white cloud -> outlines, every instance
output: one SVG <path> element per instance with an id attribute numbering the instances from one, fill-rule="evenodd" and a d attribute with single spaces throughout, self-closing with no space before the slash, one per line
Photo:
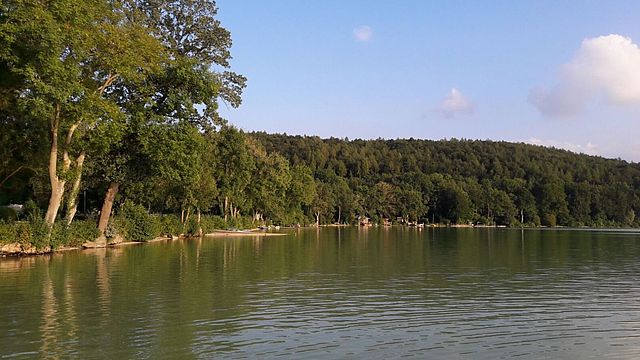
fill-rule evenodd
<path id="1" fill-rule="evenodd" d="M 591 100 L 600 98 L 612 105 L 631 105 L 640 104 L 640 48 L 630 38 L 614 34 L 584 40 L 580 48 L 571 61 L 561 67 L 557 86 L 550 89 L 536 88 L 529 93 L 529 102 L 538 108 L 543 115 L 552 116 L 567 116 L 579 114 Z"/>
<path id="2" fill-rule="evenodd" d="M 373 36 L 373 29 L 369 26 L 365 25 L 357 27 L 353 31 L 353 35 L 356 40 L 362 42 L 366 42 L 370 40 Z"/>
<path id="3" fill-rule="evenodd" d="M 452 118 L 459 114 L 467 115 L 472 114 L 474 110 L 474 106 L 472 102 L 467 98 L 458 90 L 456 88 L 452 88 L 450 92 L 444 100 L 440 103 L 436 109 L 436 111 L 446 118 Z"/>
<path id="4" fill-rule="evenodd" d="M 585 145 L 570 143 L 570 142 L 545 139 L 545 140 L 532 137 L 525 141 L 525 143 L 542 146 L 568 150 L 577 153 L 582 153 L 590 155 L 600 155 L 599 151 L 597 146 L 589 142 Z"/>

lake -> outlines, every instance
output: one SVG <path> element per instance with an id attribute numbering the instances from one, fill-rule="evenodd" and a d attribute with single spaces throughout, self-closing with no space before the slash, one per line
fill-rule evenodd
<path id="1" fill-rule="evenodd" d="M 45 256 L 0 259 L 0 358 L 16 359 L 37 357 L 97 359 L 220 358 L 353 358 L 380 359 L 401 357 L 474 359 L 549 358 L 577 359 L 594 358 L 625 359 L 640 358 L 640 232 L 628 230 L 576 230 L 432 228 L 422 229 L 347 227 L 291 230 L 288 236 L 261 238 L 210 238 L 61 253 Z"/>

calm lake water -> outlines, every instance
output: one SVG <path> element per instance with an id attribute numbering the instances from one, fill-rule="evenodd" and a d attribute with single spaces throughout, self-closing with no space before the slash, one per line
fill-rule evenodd
<path id="1" fill-rule="evenodd" d="M 563 230 L 350 228 L 292 231 L 287 237 L 210 239 L 168 242 L 91 251 L 78 251 L 38 257 L 0 259 L 0 358 L 156 359 L 161 358 L 356 358 L 379 359 L 404 357 L 460 359 L 535 358 L 571 359 L 600 358 L 640 359 L 640 232 Z"/>

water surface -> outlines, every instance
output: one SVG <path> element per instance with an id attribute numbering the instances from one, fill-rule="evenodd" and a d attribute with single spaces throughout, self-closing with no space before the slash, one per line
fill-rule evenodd
<path id="1" fill-rule="evenodd" d="M 594 358 L 640 359 L 640 232 L 631 231 L 472 229 L 349 228 L 292 231 L 287 237 L 206 239 L 62 253 L 49 256 L 0 259 L 0 358 L 80 358 L 84 359 L 231 358 L 358 358 L 377 359 L 405 357 L 474 359 L 549 358 L 577 359 Z"/>

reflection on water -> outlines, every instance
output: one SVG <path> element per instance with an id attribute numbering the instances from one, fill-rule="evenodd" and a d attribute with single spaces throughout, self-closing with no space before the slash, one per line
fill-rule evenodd
<path id="1" fill-rule="evenodd" d="M 208 239 L 55 254 L 50 256 L 0 259 L 0 358 L 212 358 L 302 358 L 379 358 L 407 356 L 416 357 L 486 359 L 522 357 L 529 358 L 640 358 L 640 233 L 633 231 L 583 231 L 549 230 L 356 228 L 298 229 L 286 237 Z"/>

